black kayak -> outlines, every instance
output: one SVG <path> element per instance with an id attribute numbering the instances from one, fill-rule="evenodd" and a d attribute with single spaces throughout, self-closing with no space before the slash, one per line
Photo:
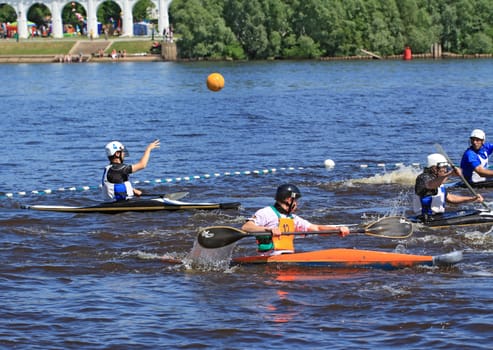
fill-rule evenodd
<path id="1" fill-rule="evenodd" d="M 162 211 L 191 210 L 239 209 L 241 203 L 237 202 L 220 203 L 208 202 L 186 202 L 165 198 L 156 198 L 154 199 L 140 199 L 112 202 L 106 202 L 91 206 L 77 206 L 43 205 L 26 205 L 21 207 L 24 209 L 29 209 L 43 211 L 67 212 L 76 213 L 100 213 L 113 214 L 132 211 L 135 212 Z"/>
<path id="2" fill-rule="evenodd" d="M 472 225 L 493 224 L 493 211 L 487 210 L 463 210 L 459 211 L 452 211 L 434 215 L 424 222 L 421 216 L 410 216 L 406 218 L 414 223 L 419 223 L 429 227 L 434 227 L 467 226 Z"/>
<path id="3" fill-rule="evenodd" d="M 487 181 L 475 182 L 470 182 L 469 185 L 474 188 L 493 188 L 493 180 L 485 180 Z M 467 188 L 467 185 L 462 181 L 458 181 L 453 183 L 447 184 L 447 187 L 454 187 Z"/>

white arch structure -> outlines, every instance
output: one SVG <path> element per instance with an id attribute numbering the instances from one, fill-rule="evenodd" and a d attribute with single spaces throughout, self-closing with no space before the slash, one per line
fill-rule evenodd
<path id="1" fill-rule="evenodd" d="M 15 10 L 18 16 L 17 21 L 19 38 L 28 38 L 27 13 L 30 7 L 36 4 L 43 4 L 51 11 L 52 17 L 52 36 L 55 38 L 63 38 L 63 34 L 62 11 L 65 5 L 72 2 L 71 0 L 0 0 L 0 2 L 12 6 Z M 98 37 L 97 16 L 97 10 L 100 5 L 107 1 L 112 1 L 118 4 L 122 11 L 122 36 L 132 37 L 134 35 L 133 30 L 133 16 L 132 12 L 134 5 L 140 0 L 74 0 L 85 8 L 87 16 L 87 33 L 92 32 L 94 37 Z M 156 6 L 158 10 L 158 33 L 163 33 L 164 29 L 169 27 L 169 21 L 168 10 L 172 0 L 151 0 Z"/>

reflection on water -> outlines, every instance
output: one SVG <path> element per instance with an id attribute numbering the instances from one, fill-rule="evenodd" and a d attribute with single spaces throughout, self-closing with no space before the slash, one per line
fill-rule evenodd
<path id="1" fill-rule="evenodd" d="M 366 269 L 348 268 L 336 268 L 338 269 L 320 267 L 314 268 L 301 267 L 291 266 L 287 267 L 278 265 L 273 267 L 270 266 L 265 269 L 267 273 L 272 274 L 275 280 L 285 282 L 317 281 L 330 280 L 342 280 L 356 278 L 367 273 Z"/>

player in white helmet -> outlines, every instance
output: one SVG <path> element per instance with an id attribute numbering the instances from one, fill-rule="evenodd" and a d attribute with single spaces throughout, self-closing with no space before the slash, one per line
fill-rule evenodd
<path id="1" fill-rule="evenodd" d="M 485 141 L 486 139 L 484 130 L 476 129 L 470 133 L 470 141 L 471 145 L 464 153 L 461 162 L 461 169 L 466 180 L 470 183 L 474 183 L 486 181 L 488 178 L 493 180 L 493 170 L 488 169 L 488 158 L 493 152 L 493 144 Z"/>
<path id="2" fill-rule="evenodd" d="M 151 151 L 156 148 L 159 148 L 160 144 L 160 140 L 156 140 L 148 145 L 142 157 L 136 164 L 131 165 L 123 163 L 125 156 L 130 156 L 124 145 L 118 141 L 110 141 L 105 147 L 106 154 L 110 162 L 105 168 L 102 180 L 102 187 L 104 199 L 108 201 L 111 200 L 126 200 L 142 194 L 140 190 L 134 188 L 129 180 L 129 175 L 143 169 L 147 166 L 150 156 Z"/>
<path id="3" fill-rule="evenodd" d="M 457 195 L 447 192 L 444 184 L 452 174 L 459 175 L 460 169 L 451 170 L 450 165 L 442 154 L 434 153 L 427 156 L 427 166 L 421 174 L 416 178 L 415 187 L 415 199 L 414 203 L 415 210 L 421 213 L 421 217 L 423 221 L 432 220 L 433 216 L 445 212 L 445 206 L 447 202 L 457 204 L 471 202 L 483 202 L 483 198 L 481 195 L 473 196 L 465 196 Z"/>

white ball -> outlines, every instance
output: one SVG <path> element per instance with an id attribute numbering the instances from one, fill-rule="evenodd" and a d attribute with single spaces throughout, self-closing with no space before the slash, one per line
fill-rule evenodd
<path id="1" fill-rule="evenodd" d="M 335 163 L 332 159 L 328 159 L 324 161 L 324 164 L 326 168 L 333 168 L 335 165 Z"/>

